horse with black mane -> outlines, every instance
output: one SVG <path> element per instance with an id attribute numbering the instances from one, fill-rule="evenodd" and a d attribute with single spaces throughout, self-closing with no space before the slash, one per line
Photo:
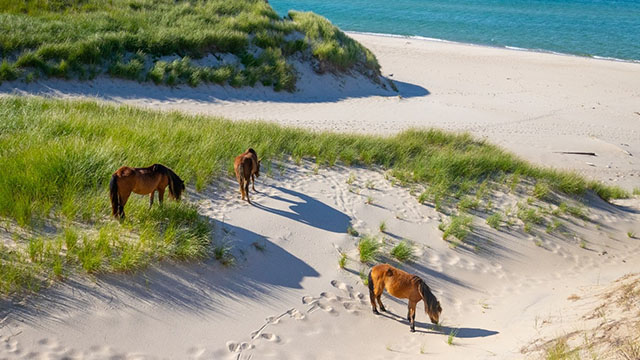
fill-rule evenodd
<path id="1" fill-rule="evenodd" d="M 373 267 L 369 273 L 368 278 L 368 285 L 371 303 L 374 314 L 379 315 L 376 305 L 376 299 L 381 311 L 387 311 L 381 301 L 381 295 L 385 289 L 393 296 L 399 298 L 405 298 L 409 300 L 407 318 L 410 322 L 410 331 L 415 333 L 415 320 L 416 306 L 419 301 L 423 300 L 425 305 L 425 311 L 433 324 L 437 324 L 442 310 L 440 303 L 430 290 L 429 286 L 419 277 L 393 267 L 388 264 L 380 264 Z"/>
<path id="2" fill-rule="evenodd" d="M 183 180 L 169 168 L 160 164 L 155 164 L 151 166 L 143 168 L 133 168 L 125 166 L 121 167 L 113 174 L 109 184 L 111 205 L 112 205 L 112 215 L 117 218 L 125 218 L 124 208 L 132 191 L 133 193 L 144 195 L 149 194 L 149 206 L 151 207 L 153 203 L 155 191 L 157 190 L 160 204 L 162 205 L 165 191 L 168 185 L 170 197 L 176 200 L 180 200 L 181 195 L 185 188 Z"/>

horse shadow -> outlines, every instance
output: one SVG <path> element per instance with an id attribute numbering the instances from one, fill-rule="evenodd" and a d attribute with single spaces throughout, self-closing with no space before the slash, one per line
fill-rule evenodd
<path id="1" fill-rule="evenodd" d="M 432 324 L 430 323 L 420 322 L 416 320 L 415 323 L 417 333 L 432 334 L 442 334 L 446 335 L 453 334 L 458 338 L 480 338 L 487 337 L 499 334 L 499 332 L 497 331 L 478 328 L 454 327 L 444 326 Z M 405 324 L 409 327 L 409 322 L 406 318 L 394 313 L 387 309 L 387 311 L 379 313 L 383 316 L 389 319 Z"/>
<path id="2" fill-rule="evenodd" d="M 266 195 L 271 199 L 290 204 L 288 208 L 292 211 L 286 211 L 277 209 L 253 202 L 252 204 L 259 209 L 288 218 L 295 221 L 330 232 L 341 233 L 345 232 L 351 221 L 350 217 L 338 210 L 312 197 L 296 191 L 277 186 L 270 186 L 284 194 L 296 199 L 291 199 L 276 195 Z"/>

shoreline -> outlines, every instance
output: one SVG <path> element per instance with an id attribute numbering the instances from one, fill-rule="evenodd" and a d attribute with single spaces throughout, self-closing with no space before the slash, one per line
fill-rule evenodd
<path id="1" fill-rule="evenodd" d="M 556 55 L 578 58 L 627 63 L 640 64 L 640 59 L 623 59 L 612 57 L 593 55 L 584 55 L 559 52 L 543 49 L 526 48 L 506 45 L 496 45 L 469 43 L 423 36 L 417 35 L 405 35 L 373 32 L 344 30 L 345 33 L 349 35 L 361 35 L 388 38 L 408 39 L 415 40 L 448 44 L 495 49 L 499 49 L 532 53 Z"/>

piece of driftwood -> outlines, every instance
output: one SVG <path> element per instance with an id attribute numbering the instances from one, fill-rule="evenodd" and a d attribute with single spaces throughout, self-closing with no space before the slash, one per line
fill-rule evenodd
<path id="1" fill-rule="evenodd" d="M 573 151 L 572 151 L 558 151 L 554 153 L 566 154 L 581 155 L 592 156 L 596 156 L 598 155 L 594 152 Z"/>

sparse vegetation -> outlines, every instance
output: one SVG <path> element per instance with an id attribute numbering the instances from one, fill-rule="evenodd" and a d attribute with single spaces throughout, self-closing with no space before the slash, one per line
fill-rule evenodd
<path id="1" fill-rule="evenodd" d="M 379 230 L 382 234 L 383 233 L 387 230 L 387 226 L 385 221 L 381 221 L 379 225 Z"/>
<path id="2" fill-rule="evenodd" d="M 340 257 L 338 262 L 341 269 L 344 269 L 346 265 L 347 259 L 347 254 L 343 252 L 341 254 L 340 252 Z"/>
<path id="3" fill-rule="evenodd" d="M 360 240 L 358 244 L 358 248 L 360 256 L 360 262 L 364 263 L 368 263 L 376 261 L 380 255 L 379 251 L 381 246 L 380 242 L 374 237 L 369 236 L 365 234 Z"/>
<path id="4" fill-rule="evenodd" d="M 568 360 L 579 359 L 579 354 L 575 349 L 571 350 L 568 345 L 566 339 L 560 338 L 553 343 L 546 351 L 545 356 L 546 360 Z"/>
<path id="5" fill-rule="evenodd" d="M 347 229 L 347 234 L 348 234 L 355 237 L 359 236 L 359 232 L 354 228 L 350 225 Z"/>
<path id="6" fill-rule="evenodd" d="M 487 217 L 486 221 L 488 225 L 496 230 L 500 228 L 500 225 L 502 221 L 502 214 L 497 212 Z"/>
<path id="7" fill-rule="evenodd" d="M 467 212 L 468 210 L 477 208 L 478 204 L 479 204 L 478 200 L 473 198 L 470 196 L 465 196 L 457 203 L 457 207 L 460 212 Z"/>
<path id="8" fill-rule="evenodd" d="M 292 65 L 286 60 L 294 54 L 315 59 L 317 72 L 357 71 L 379 82 L 379 65 L 373 54 L 322 17 L 311 13 L 290 12 L 288 18 L 281 18 L 266 1 L 238 0 L 232 2 L 221 0 L 197 1 L 150 0 L 142 1 L 117 0 L 85 0 L 79 1 L 0 1 L 0 56 L 4 59 L 0 67 L 0 82 L 23 78 L 30 81 L 34 78 L 51 77 L 89 79 L 101 74 L 138 81 L 149 81 L 168 85 L 212 83 L 235 86 L 252 86 L 257 83 L 279 90 L 295 90 L 296 75 Z"/>
<path id="9" fill-rule="evenodd" d="M 631 238 L 635 238 L 635 232 L 633 231 L 628 231 L 627 234 L 628 237 Z"/>
<path id="10" fill-rule="evenodd" d="M 453 342 L 458 333 L 458 329 L 452 329 L 448 335 L 447 340 L 447 344 L 451 346 L 452 344 L 453 346 Z"/>
<path id="11" fill-rule="evenodd" d="M 551 190 L 549 185 L 545 182 L 536 182 L 536 183 L 533 190 L 533 196 L 536 198 L 540 200 L 544 200 L 548 198 L 550 194 Z"/>
<path id="12" fill-rule="evenodd" d="M 406 262 L 412 260 L 414 257 L 414 253 L 412 245 L 408 241 L 404 240 L 393 247 L 390 253 L 392 257 L 401 262 Z"/>
<path id="13" fill-rule="evenodd" d="M 640 195 L 640 187 L 634 187 L 633 192 L 632 191 L 633 195 L 638 196 Z"/>
<path id="14" fill-rule="evenodd" d="M 451 236 L 452 236 L 461 241 L 464 241 L 473 228 L 472 225 L 472 217 L 468 215 L 455 215 L 457 216 L 452 216 L 448 224 L 439 227 L 443 232 L 443 239 L 446 240 Z"/>
<path id="15" fill-rule="evenodd" d="M 232 246 L 227 243 L 222 243 L 214 245 L 213 249 L 213 253 L 216 260 L 217 260 L 225 266 L 230 266 L 235 264 L 235 258 L 232 253 Z"/>
<path id="16" fill-rule="evenodd" d="M 367 196 L 366 200 L 366 204 L 372 205 L 373 203 L 374 205 L 374 200 L 372 196 Z"/>

